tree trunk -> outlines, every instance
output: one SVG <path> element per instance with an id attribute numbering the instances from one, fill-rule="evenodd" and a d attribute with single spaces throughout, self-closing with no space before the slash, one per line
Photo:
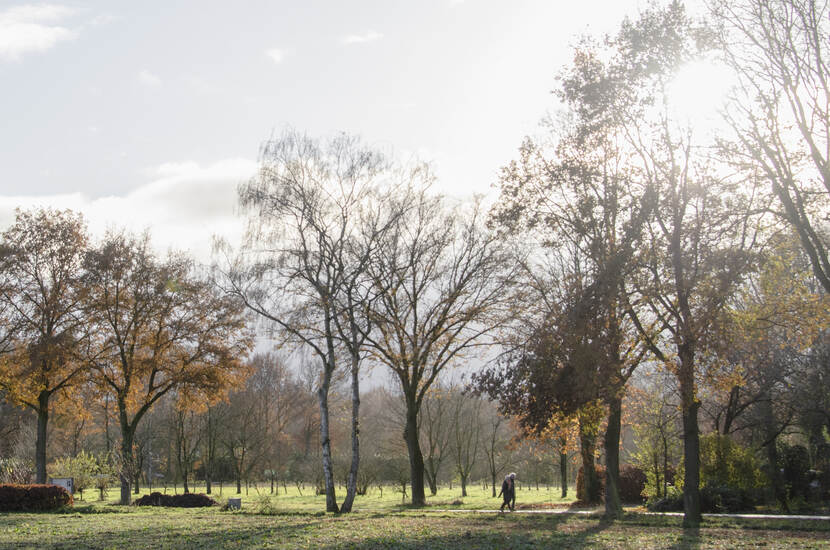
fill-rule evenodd
<path id="1" fill-rule="evenodd" d="M 604 443 L 606 455 L 605 498 L 605 517 L 618 518 L 622 516 L 622 507 L 619 492 L 619 456 L 621 425 L 622 403 L 621 397 L 615 396 L 608 400 L 609 414 Z"/>
<path id="2" fill-rule="evenodd" d="M 38 419 L 37 426 L 36 451 L 35 461 L 36 463 L 36 483 L 41 484 L 45 484 L 47 480 L 46 460 L 47 427 L 49 414 L 48 407 L 50 395 L 47 391 L 42 391 L 38 396 L 38 402 L 37 415 Z"/>
<path id="3" fill-rule="evenodd" d="M 321 415 L 320 422 L 322 457 L 326 498 L 326 511 L 338 513 L 338 506 L 336 500 L 335 487 L 333 473 L 331 446 L 329 430 L 328 391 L 331 375 L 331 371 L 327 370 L 324 374 L 324 379 L 323 383 L 318 391 L 318 399 Z"/>
<path id="4" fill-rule="evenodd" d="M 596 436 L 592 432 L 594 427 L 585 426 L 582 416 L 580 414 L 579 423 L 580 451 L 582 462 L 583 479 L 582 490 L 582 494 L 577 493 L 577 499 L 587 504 L 596 504 L 600 502 L 600 492 L 599 481 L 596 473 L 595 458 Z"/>
<path id="5" fill-rule="evenodd" d="M 425 468 L 425 475 L 430 492 L 433 497 L 437 494 L 437 469 L 429 468 Z"/>
<path id="6" fill-rule="evenodd" d="M 467 477 L 462 475 L 461 478 L 462 497 L 468 496 L 466 487 L 467 485 Z"/>
<path id="7" fill-rule="evenodd" d="M 122 424 L 121 465 L 121 470 L 119 475 L 120 479 L 120 504 L 125 505 L 129 505 L 131 501 L 131 492 L 132 464 L 133 460 L 132 455 L 132 447 L 133 433 L 128 426 Z"/>
<path id="8" fill-rule="evenodd" d="M 495 488 L 496 484 L 496 477 L 497 477 L 495 472 L 491 470 L 492 491 L 492 497 L 496 499 L 497 495 Z"/>
<path id="9" fill-rule="evenodd" d="M 420 448 L 418 435 L 417 416 L 418 412 L 414 403 L 407 400 L 406 423 L 404 433 L 404 438 L 406 442 L 410 461 L 410 477 L 412 506 L 424 506 L 426 503 L 424 487 L 424 462 L 422 453 Z"/>
<path id="10" fill-rule="evenodd" d="M 700 487 L 700 458 L 698 412 L 700 404 L 696 398 L 694 384 L 694 356 L 687 346 L 680 349 L 681 370 L 679 379 L 682 404 L 682 410 L 684 437 L 684 487 L 683 494 L 684 512 L 683 527 L 698 527 L 702 519 L 701 510 Z"/>
<path id="11" fill-rule="evenodd" d="M 236 494 L 241 494 L 241 474 L 238 474 L 236 477 Z"/>
<path id="12" fill-rule="evenodd" d="M 771 400 L 768 397 L 762 400 L 761 404 L 765 430 L 767 459 L 769 463 L 768 470 L 770 480 L 774 491 L 774 495 L 784 513 L 790 513 L 786 487 L 780 470 L 778 466 L 778 456 L 776 444 L 778 432 L 775 419 L 773 413 Z"/>
<path id="13" fill-rule="evenodd" d="M 568 459 L 567 452 L 560 452 L 560 472 L 561 494 L 561 498 L 566 498 L 568 491 L 568 477 L 567 479 L 568 463 L 567 465 Z"/>
<path id="14" fill-rule="evenodd" d="M 210 495 L 212 491 L 212 480 L 210 475 L 208 471 L 206 470 L 205 478 L 206 490 L 206 494 Z"/>
<path id="15" fill-rule="evenodd" d="M 359 463 L 359 410 L 360 404 L 359 389 L 358 364 L 359 358 L 353 357 L 352 362 L 352 428 L 351 432 L 352 450 L 351 464 L 348 476 L 346 497 L 340 509 L 341 513 L 347 513 L 351 512 L 354 499 L 356 494 Z"/>

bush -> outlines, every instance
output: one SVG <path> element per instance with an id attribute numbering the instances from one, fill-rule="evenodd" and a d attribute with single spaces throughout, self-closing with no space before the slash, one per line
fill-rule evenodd
<path id="1" fill-rule="evenodd" d="M 205 507 L 216 505 L 216 501 L 204 494 L 188 493 L 176 495 L 166 495 L 158 492 L 154 492 L 138 499 L 133 503 L 137 506 L 151 506 L 174 507 L 188 508 Z"/>
<path id="2" fill-rule="evenodd" d="M 91 487 L 95 475 L 99 473 L 98 462 L 94 456 L 81 451 L 79 454 L 73 457 L 64 457 L 56 460 L 49 468 L 50 475 L 53 477 L 62 477 L 73 478 L 74 482 L 74 490 L 80 493 L 81 499 L 83 499 L 83 491 Z"/>
<path id="3" fill-rule="evenodd" d="M 748 491 L 768 485 L 765 477 L 761 471 L 759 461 L 751 449 L 744 447 L 725 436 L 715 433 L 700 436 L 701 485 L 711 487 L 727 487 Z"/>
<path id="4" fill-rule="evenodd" d="M 638 467 L 631 465 L 620 466 L 620 478 L 619 495 L 622 502 L 627 503 L 641 503 L 644 501 L 643 492 L 645 488 L 646 478 L 646 474 Z M 599 493 L 600 499 L 604 498 L 606 475 L 606 469 L 599 465 L 595 465 L 598 481 L 599 479 Z M 580 467 L 577 474 L 576 482 L 577 494 L 580 501 L 584 500 L 582 496 L 584 492 L 584 482 L 583 467 Z"/>
<path id="5" fill-rule="evenodd" d="M 592 499 L 586 497 L 585 492 L 586 490 L 584 478 L 584 471 L 583 473 L 584 466 L 580 466 L 577 474 L 576 483 L 576 494 L 580 502 L 590 504 Z M 598 481 L 598 492 L 599 492 L 597 501 L 601 500 L 604 495 L 605 481 L 605 469 L 599 465 L 595 465 L 595 468 Z"/>
<path id="6" fill-rule="evenodd" d="M 34 463 L 18 458 L 8 458 L 4 459 L 0 458 L 0 484 L 31 484 L 34 478 Z"/>
<path id="7" fill-rule="evenodd" d="M 51 485 L 16 485 L 9 484 L 0 486 L 0 512 L 19 511 L 45 511 L 59 509 L 73 504 L 73 497 L 62 487 Z"/>
<path id="8" fill-rule="evenodd" d="M 670 485 L 667 489 L 667 493 L 665 496 L 658 498 L 650 499 L 647 504 L 647 508 L 651 511 L 658 512 L 678 512 L 683 511 L 682 491 L 674 486 Z"/>
<path id="9" fill-rule="evenodd" d="M 724 486 L 707 486 L 700 489 L 701 513 L 729 513 L 750 512 L 755 510 L 754 500 L 750 491 L 742 489 Z M 683 498 L 682 491 L 673 487 L 669 487 L 669 494 L 665 497 L 651 501 L 647 504 L 648 510 L 656 512 L 683 512 Z"/>
<path id="10" fill-rule="evenodd" d="M 627 503 L 642 503 L 644 500 L 644 492 L 646 484 L 646 475 L 641 468 L 631 465 L 627 465 L 620 468 L 619 495 L 622 502 Z"/>

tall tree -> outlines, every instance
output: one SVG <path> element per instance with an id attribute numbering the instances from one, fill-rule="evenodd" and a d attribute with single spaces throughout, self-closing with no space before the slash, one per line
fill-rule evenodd
<path id="1" fill-rule="evenodd" d="M 480 207 L 476 202 L 468 213 L 459 208 L 450 210 L 442 197 L 431 196 L 425 187 L 414 188 L 398 197 L 400 216 L 395 218 L 393 227 L 383 235 L 374 258 L 369 265 L 369 272 L 379 297 L 371 303 L 369 314 L 375 329 L 368 336 L 367 342 L 375 359 L 389 367 L 400 385 L 406 411 L 404 434 L 409 456 L 412 505 L 425 505 L 424 476 L 424 461 L 420 443 L 418 420 L 422 404 L 429 389 L 447 367 L 458 361 L 467 350 L 486 343 L 487 335 L 504 321 L 509 299 L 507 290 L 512 283 L 512 265 L 504 245 L 491 233 L 481 227 Z"/>
<path id="2" fill-rule="evenodd" d="M 618 57 L 615 63 L 633 95 L 620 110 L 628 142 L 639 158 L 638 175 L 654 193 L 655 203 L 648 226 L 648 239 L 636 259 L 641 268 L 629 281 L 632 308 L 628 311 L 653 355 L 677 377 L 680 392 L 684 439 L 684 526 L 697 526 L 701 521 L 699 437 L 697 379 L 700 356 L 713 332 L 716 320 L 752 263 L 750 251 L 757 235 L 754 219 L 750 215 L 754 181 L 736 178 L 724 170 L 715 170 L 705 152 L 708 138 L 678 118 L 669 82 L 682 66 L 702 57 L 710 33 L 689 17 L 680 3 L 674 2 L 665 7 L 646 10 L 637 21 L 626 21 L 611 43 Z M 644 318 L 656 323 L 653 328 L 645 326 Z"/>
<path id="3" fill-rule="evenodd" d="M 31 211 L 18 211 L 13 224 L 2 235 L 0 246 L 0 313 L 3 332 L 0 336 L 0 351 L 8 351 L 0 364 L 0 388 L 4 389 L 8 399 L 32 409 L 37 414 L 36 465 L 36 482 L 46 483 L 47 445 L 47 429 L 51 405 L 57 396 L 78 381 L 87 366 L 79 358 L 78 350 L 88 331 L 83 302 L 86 290 L 83 281 L 83 260 L 88 241 L 85 225 L 81 216 L 70 211 L 41 210 Z"/>
<path id="4" fill-rule="evenodd" d="M 90 251 L 86 260 L 87 307 L 95 328 L 95 338 L 88 355 L 98 384 L 115 402 L 121 434 L 121 504 L 129 504 L 131 477 L 135 469 L 133 447 L 136 430 L 141 420 L 157 401 L 174 390 L 189 399 L 211 401 L 244 379 L 245 370 L 242 363 L 252 343 L 246 328 L 241 303 L 218 293 L 211 281 L 197 275 L 190 259 L 174 255 L 164 260 L 157 259 L 151 250 L 148 236 L 139 237 L 123 233 L 108 234 L 98 247 Z"/>
<path id="5" fill-rule="evenodd" d="M 569 286 L 566 295 L 559 295 L 560 346 L 571 346 L 570 368 L 578 367 L 584 387 L 585 406 L 596 399 L 604 400 L 609 418 L 604 438 L 607 459 L 606 514 L 618 517 L 622 512 L 618 491 L 622 401 L 627 383 L 643 356 L 633 324 L 626 318 L 625 282 L 634 265 L 634 254 L 642 239 L 643 229 L 654 204 L 651 188 L 636 177 L 636 153 L 626 142 L 626 128 L 619 112 L 630 94 L 631 81 L 619 77 L 620 68 L 612 65 L 602 54 L 605 46 L 585 38 L 575 50 L 573 62 L 560 75 L 561 86 L 556 92 L 565 107 L 561 116 L 545 123 L 550 135 L 524 139 L 518 158 L 502 169 L 500 198 L 493 211 L 493 222 L 507 232 L 531 236 L 563 258 L 564 271 L 552 282 Z M 538 289 L 540 293 L 557 294 L 553 289 Z M 573 415 L 580 404 L 565 412 Z M 540 282 L 541 275 L 531 275 Z"/>
<path id="6" fill-rule="evenodd" d="M 247 237 L 238 257 L 231 261 L 224 282 L 226 291 L 241 298 L 248 308 L 276 327 L 286 340 L 311 350 L 321 365 L 317 394 L 320 411 L 320 431 L 327 511 L 341 511 L 336 501 L 330 436 L 329 393 L 335 371 L 345 354 L 350 364 L 352 387 L 352 461 L 343 511 L 349 512 L 356 492 L 356 477 L 359 460 L 359 364 L 366 330 L 364 268 L 383 226 L 376 210 L 367 209 L 381 184 L 390 180 L 389 163 L 378 153 L 366 147 L 356 138 L 340 135 L 323 143 L 292 131 L 263 145 L 259 175 L 239 188 L 240 204 L 249 217 Z"/>

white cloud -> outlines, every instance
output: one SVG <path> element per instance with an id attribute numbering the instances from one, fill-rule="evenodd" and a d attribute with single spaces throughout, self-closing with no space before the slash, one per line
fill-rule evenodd
<path id="1" fill-rule="evenodd" d="M 270 57 L 275 64 L 279 64 L 283 62 L 285 58 L 286 54 L 285 50 L 277 48 L 272 48 L 265 52 L 268 57 Z"/>
<path id="2" fill-rule="evenodd" d="M 383 38 L 383 34 L 375 31 L 370 31 L 359 35 L 349 35 L 343 38 L 343 43 L 348 45 L 349 44 L 356 44 L 373 42 Z"/>
<path id="3" fill-rule="evenodd" d="M 139 82 L 143 85 L 149 88 L 156 88 L 161 87 L 162 83 L 161 78 L 146 69 L 139 72 L 138 77 Z"/>
<path id="4" fill-rule="evenodd" d="M 227 236 L 232 242 L 238 239 L 243 229 L 243 221 L 236 215 L 237 185 L 254 175 L 258 164 L 251 159 L 232 158 L 204 166 L 194 162 L 166 163 L 150 171 L 150 182 L 125 195 L 104 197 L 92 199 L 80 193 L 36 197 L 22 196 L 0 196 L 0 230 L 13 222 L 15 207 L 25 209 L 39 207 L 68 208 L 83 213 L 94 236 L 101 236 L 107 229 L 125 227 L 130 231 L 140 232 L 147 228 L 151 231 L 154 244 L 161 252 L 169 248 L 188 251 L 201 261 L 207 261 L 210 256 L 213 234 Z"/>
<path id="5" fill-rule="evenodd" d="M 75 32 L 63 26 L 55 24 L 73 14 L 74 10 L 65 6 L 46 4 L 42 5 L 23 5 L 13 7 L 0 11 L 0 60 L 17 61 L 26 54 L 46 51 L 55 46 L 58 42 L 72 39 L 76 36 Z"/>

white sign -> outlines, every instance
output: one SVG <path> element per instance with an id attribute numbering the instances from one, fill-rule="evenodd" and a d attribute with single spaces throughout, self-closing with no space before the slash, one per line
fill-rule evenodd
<path id="1" fill-rule="evenodd" d="M 60 486 L 66 489 L 70 494 L 74 494 L 74 478 L 50 478 L 50 484 Z"/>

